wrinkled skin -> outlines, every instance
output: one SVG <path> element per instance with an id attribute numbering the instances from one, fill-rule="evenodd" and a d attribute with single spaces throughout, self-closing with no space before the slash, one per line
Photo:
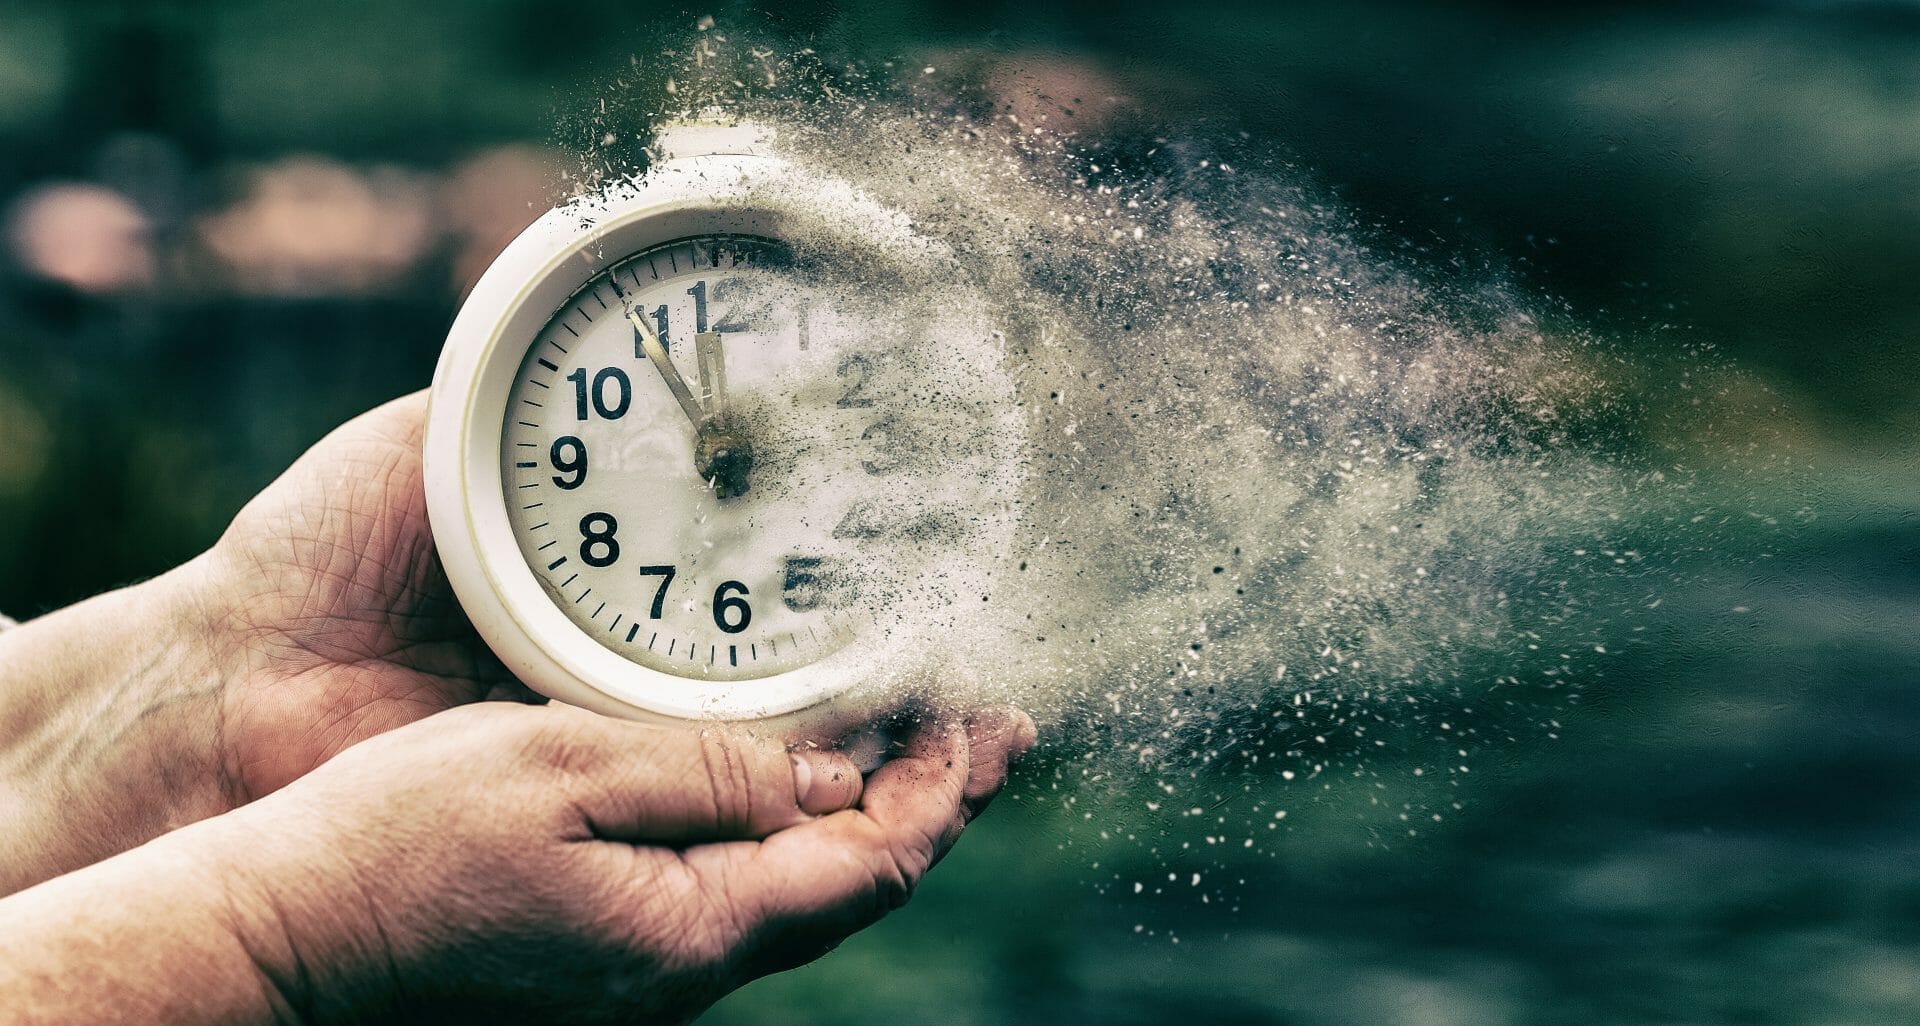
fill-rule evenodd
<path id="1" fill-rule="evenodd" d="M 271 890 L 273 906 L 293 910 L 287 937 L 321 934 L 301 923 L 328 920 L 340 892 L 359 894 L 374 931 L 361 922 L 301 953 L 304 966 L 346 964 L 333 991 L 283 990 L 319 1017 L 365 975 L 356 961 L 384 963 L 404 991 L 363 1001 L 406 1015 L 515 1022 L 568 1009 L 568 1021 L 596 1021 L 582 1008 L 603 1005 L 607 1021 L 687 1018 L 745 980 L 809 960 L 899 903 L 1003 782 L 1008 760 L 1032 743 L 1031 722 L 1009 711 L 983 714 L 972 730 L 983 751 L 975 767 L 965 731 L 929 727 L 864 790 L 850 761 L 824 752 L 815 779 L 848 782 L 815 811 L 848 810 L 813 823 L 793 808 L 793 775 L 781 746 L 765 739 L 614 724 L 576 711 L 495 704 L 454 710 L 488 697 L 534 700 L 492 657 L 455 602 L 431 544 L 420 463 L 424 393 L 388 403 L 334 431 L 243 509 L 201 567 L 200 605 L 210 636 L 224 639 L 219 746 L 225 789 L 236 806 L 281 790 L 362 741 L 432 716 L 433 720 L 355 749 L 281 802 L 247 812 L 274 821 L 264 834 L 338 853 L 317 875 L 307 854 Z M 614 774 L 605 750 L 619 734 L 636 749 Z M 685 799 L 710 803 L 664 817 L 657 810 Z M 317 899 L 305 913 L 288 890 Z M 308 809 L 329 809 L 318 833 Z"/>
<path id="2" fill-rule="evenodd" d="M 236 805 L 274 791 L 356 742 L 445 709 L 490 697 L 533 697 L 502 669 L 468 624 L 440 568 L 427 522 L 420 455 L 426 393 L 416 393 L 385 404 L 332 432 L 243 509 L 198 569 L 199 606 L 208 637 L 219 639 L 215 662 L 221 679 L 219 747 L 225 783 Z"/>
<path id="3" fill-rule="evenodd" d="M 1034 743 L 1033 722 L 1014 710 L 984 710 L 961 722 L 923 722 L 894 757 L 865 780 L 843 754 L 800 751 L 742 728 L 669 728 L 622 722 L 536 700 L 497 665 L 464 618 L 432 553 L 418 456 L 425 396 L 414 394 L 383 406 L 330 434 L 244 509 L 212 550 L 176 571 L 8 632 L 9 716 L 0 804 L 11 807 L 8 890 L 47 880 L 0 903 L 18 973 L 10 978 L 55 1021 L 97 1021 L 144 1008 L 154 1021 L 411 1022 L 682 1022 L 743 981 L 806 961 L 900 904 L 1004 783 L 1009 762 Z M 111 616 L 145 647 L 101 643 L 94 624 Z"/>
<path id="4" fill-rule="evenodd" d="M 446 712 L 357 746 L 274 796 L 226 818 L 247 853 L 228 871 L 253 951 L 286 1016 L 303 1022 L 396 1021 L 631 1023 L 684 1021 L 749 979 L 806 962 L 900 904 L 1003 783 L 1008 762 L 1032 743 L 1031 721 L 1013 712 L 982 714 L 969 725 L 923 724 L 901 753 L 864 781 L 844 755 L 811 751 L 801 772 L 780 744 L 733 730 L 692 731 L 624 723 L 565 708 L 489 703 Z"/>
<path id="5" fill-rule="evenodd" d="M 487 698 L 538 699 L 506 674 L 464 618 L 435 556 L 426 517 L 420 454 L 426 397 L 416 392 L 369 412 L 329 434 L 243 509 L 211 550 L 162 576 L 90 599 L 0 634 L 0 821 L 0 894 L 86 866 L 191 822 L 215 816 L 275 791 L 361 740 L 449 708 Z"/>
<path id="6" fill-rule="evenodd" d="M 301 957 L 305 966 L 342 965 L 336 989 L 288 993 L 322 1021 L 370 960 L 403 986 L 333 1009 L 383 1007 L 403 1017 L 444 1016 L 462 1021 L 517 1021 L 565 1013 L 569 1022 L 686 1019 L 747 979 L 807 961 L 900 903 L 1003 782 L 1009 757 L 1031 743 L 1031 724 L 1015 713 L 984 714 L 975 726 L 978 766 L 965 731 L 928 727 L 865 788 L 847 759 L 815 752 L 815 781 L 842 781 L 813 811 L 847 810 L 814 822 L 794 804 L 793 773 L 782 748 L 766 739 L 615 724 L 580 712 L 496 704 L 456 710 L 354 750 L 278 804 L 249 811 L 275 819 L 267 835 L 337 852 L 337 862 L 302 857 L 271 887 L 274 907 L 293 910 L 287 937 L 320 936 Z M 433 554 L 419 461 L 425 397 L 415 394 L 385 405 L 335 431 L 246 507 L 207 559 L 211 633 L 229 639 L 220 742 L 228 789 L 239 803 L 282 789 L 362 740 L 487 697 L 533 697 L 505 674 L 466 621 Z M 333 934 L 303 924 L 329 921 L 340 892 L 360 894 L 368 918 Z M 319 832 L 305 809 L 330 810 Z"/>

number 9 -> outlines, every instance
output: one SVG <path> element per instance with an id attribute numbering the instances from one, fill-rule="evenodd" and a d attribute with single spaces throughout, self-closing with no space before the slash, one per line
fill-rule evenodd
<path id="1" fill-rule="evenodd" d="M 563 489 L 570 490 L 578 488 L 585 482 L 588 469 L 588 459 L 585 444 L 576 436 L 566 435 L 555 439 L 550 450 L 550 461 L 559 474 L 552 477 L 553 482 Z M 570 481 L 566 475 L 571 475 Z"/>

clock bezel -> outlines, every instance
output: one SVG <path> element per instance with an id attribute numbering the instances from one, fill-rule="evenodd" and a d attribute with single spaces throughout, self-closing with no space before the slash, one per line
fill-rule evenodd
<path id="1" fill-rule="evenodd" d="M 796 669 L 746 682 L 677 676 L 627 660 L 589 636 L 557 607 L 526 562 L 511 528 L 505 504 L 500 453 L 511 390 L 526 353 L 555 313 L 594 278 L 634 254 L 682 239 L 718 235 L 752 236 L 791 244 L 796 238 L 832 238 L 836 245 L 911 273 L 939 263 L 944 248 L 914 232 L 903 218 L 849 186 L 802 174 L 785 161 L 755 153 L 682 157 L 659 164 L 642 181 L 548 211 L 509 245 L 477 282 L 450 329 L 433 384 L 424 448 L 428 511 L 439 554 L 455 592 L 479 634 L 518 678 L 549 697 L 614 716 L 659 721 L 789 721 L 789 726 L 825 733 L 869 717 L 887 675 L 882 640 L 873 636 Z"/>

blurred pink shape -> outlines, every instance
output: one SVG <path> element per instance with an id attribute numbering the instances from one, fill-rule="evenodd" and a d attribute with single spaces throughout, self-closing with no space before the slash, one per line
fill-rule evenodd
<path id="1" fill-rule="evenodd" d="M 1002 113 L 1010 114 L 1024 127 L 1051 124 L 1056 131 L 1094 131 L 1104 126 L 1119 110 L 1132 102 L 1122 81 L 1096 61 L 1060 55 L 1036 54 L 1002 59 L 992 65 L 985 81 L 989 92 L 1000 100 Z"/>
<path id="2" fill-rule="evenodd" d="M 322 157 L 292 157 L 248 170 L 246 189 L 234 204 L 199 221 L 199 234 L 209 249 L 230 267 L 235 290 L 254 294 L 292 296 L 368 293 L 389 286 L 413 268 L 436 239 L 431 190 L 423 175 L 395 168 L 376 168 L 363 172 Z"/>
<path id="3" fill-rule="evenodd" d="M 86 183 L 50 182 L 31 188 L 15 204 L 8 219 L 8 234 L 16 260 L 30 273 L 93 294 L 113 293 L 144 286 L 153 280 L 155 265 L 149 220 L 130 199 L 112 190 Z"/>

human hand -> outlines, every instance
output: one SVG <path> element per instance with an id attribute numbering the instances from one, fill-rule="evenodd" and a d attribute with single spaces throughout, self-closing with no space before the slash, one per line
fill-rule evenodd
<path id="1" fill-rule="evenodd" d="M 864 781 L 843 754 L 816 751 L 790 756 L 780 743 L 735 729 L 682 730 L 621 722 L 566 708 L 489 703 L 447 712 L 362 743 L 272 797 L 204 825 L 201 843 L 223 878 L 241 942 L 264 974 L 279 1015 L 312 1024 L 336 1021 L 684 1021 L 747 980 L 804 963 L 900 904 L 1004 783 L 1007 766 L 1033 742 L 1032 721 L 1008 709 L 982 713 L 966 725 L 923 723 L 896 757 Z"/>
<path id="2" fill-rule="evenodd" d="M 223 785 L 235 806 L 277 790 L 358 741 L 457 705 L 492 697 L 533 698 L 498 663 L 465 618 L 440 567 L 427 520 L 421 460 L 426 394 L 420 391 L 380 406 L 330 433 L 239 512 L 216 545 L 193 564 L 192 590 L 220 692 L 218 751 Z"/>
<path id="3" fill-rule="evenodd" d="M 366 413 L 327 436 L 241 511 L 212 550 L 163 576 L 71 607 L 0 635 L 0 823 L 0 894 L 99 860 L 185 823 L 219 814 L 283 786 L 358 740 L 459 704 L 491 696 L 533 697 L 501 669 L 468 624 L 441 572 L 426 520 L 419 454 L 426 396 L 418 392 Z"/>

